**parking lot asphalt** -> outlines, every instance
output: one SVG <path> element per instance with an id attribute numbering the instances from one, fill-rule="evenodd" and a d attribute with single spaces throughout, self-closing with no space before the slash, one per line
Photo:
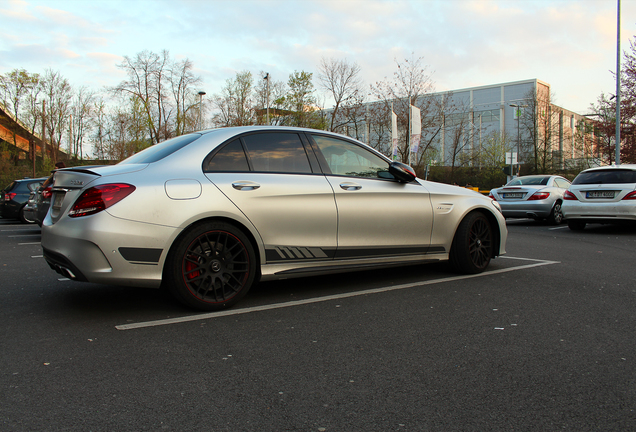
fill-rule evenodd
<path id="1" fill-rule="evenodd" d="M 636 429 L 636 284 L 632 276 L 636 228 L 592 225 L 580 233 L 527 220 L 510 220 L 507 255 L 493 261 L 487 273 L 474 277 L 459 277 L 440 264 L 263 283 L 255 287 L 239 305 L 221 314 L 196 313 L 183 307 L 163 291 L 72 282 L 50 270 L 41 256 L 40 228 L 0 219 L 0 321 L 3 334 L 0 355 L 0 429 L 10 431 L 58 430 L 99 431 L 139 430 L 210 431 L 327 431 L 522 430 L 623 431 Z"/>

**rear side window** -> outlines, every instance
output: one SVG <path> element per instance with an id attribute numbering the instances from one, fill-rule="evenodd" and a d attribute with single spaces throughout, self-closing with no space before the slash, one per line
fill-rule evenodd
<path id="1" fill-rule="evenodd" d="M 3 191 L 5 192 L 9 192 L 14 189 L 17 185 L 17 182 L 14 181 L 6 187 Z"/>
<path id="2" fill-rule="evenodd" d="M 308 158 L 301 140 L 297 133 L 258 133 L 241 137 L 244 143 L 251 163 L 254 171 L 259 172 L 305 173 L 310 173 L 312 172 Z"/>
<path id="3" fill-rule="evenodd" d="M 204 165 L 204 172 L 245 172 L 250 171 L 245 153 L 240 141 L 237 139 L 224 146 Z"/>
<path id="4" fill-rule="evenodd" d="M 570 182 L 563 179 L 557 178 L 554 181 L 556 186 L 560 188 L 565 188 L 565 189 L 569 188 L 570 184 Z"/>
<path id="5" fill-rule="evenodd" d="M 636 171 L 624 169 L 609 169 L 607 170 L 597 170 L 580 173 L 571 184 L 613 184 L 636 183 Z"/>
<path id="6" fill-rule="evenodd" d="M 139 164 L 156 162 L 168 156 L 191 143 L 202 136 L 199 134 L 189 134 L 173 138 L 154 145 L 145 149 L 138 153 L 124 160 L 119 164 Z"/>

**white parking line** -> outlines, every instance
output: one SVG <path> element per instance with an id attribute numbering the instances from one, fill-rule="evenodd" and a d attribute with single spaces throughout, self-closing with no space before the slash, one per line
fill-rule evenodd
<path id="1" fill-rule="evenodd" d="M 505 257 L 511 259 L 517 259 L 527 261 L 531 261 L 534 263 L 514 267 L 484 272 L 476 275 L 464 275 L 398 285 L 340 294 L 295 301 L 286 302 L 240 309 L 234 309 L 218 312 L 206 313 L 176 318 L 167 319 L 120 325 L 114 326 L 118 330 L 127 330 L 173 324 L 243 314 L 304 305 L 365 295 L 374 294 L 398 290 L 420 286 L 437 284 L 480 277 L 536 267 L 555 264 L 559 264 L 561 262 L 511 257 Z"/>
<path id="2" fill-rule="evenodd" d="M 42 234 L 24 234 L 20 235 L 14 235 L 6 236 L 9 238 L 26 237 L 32 237 L 39 236 Z"/>
<path id="3" fill-rule="evenodd" d="M 27 243 L 18 243 L 18 245 L 39 245 L 42 243 L 40 242 L 31 242 Z"/>

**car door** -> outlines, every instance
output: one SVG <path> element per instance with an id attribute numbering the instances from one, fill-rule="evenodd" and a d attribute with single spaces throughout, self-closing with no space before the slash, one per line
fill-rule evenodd
<path id="1" fill-rule="evenodd" d="M 409 183 L 398 182 L 388 171 L 389 162 L 361 145 L 334 137 L 316 134 L 310 135 L 320 152 L 322 164 L 328 166 L 327 178 L 334 190 L 338 214 L 338 243 L 337 258 L 353 258 L 426 253 L 430 244 L 433 216 L 429 194 L 425 187 L 416 181 Z"/>
<path id="2" fill-rule="evenodd" d="M 332 259 L 335 253 L 337 240 L 337 214 L 333 191 L 330 184 L 320 172 L 314 154 L 311 160 L 299 135 L 295 133 L 271 131 L 244 135 L 228 143 L 208 157 L 204 163 L 204 170 L 209 180 L 213 183 L 232 201 L 257 229 L 263 241 L 266 252 L 266 262 L 270 263 L 293 260 L 317 260 Z"/>

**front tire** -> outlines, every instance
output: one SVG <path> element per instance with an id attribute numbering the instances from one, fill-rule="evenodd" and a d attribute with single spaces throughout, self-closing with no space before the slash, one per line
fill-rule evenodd
<path id="1" fill-rule="evenodd" d="M 482 213 L 474 212 L 466 216 L 459 225 L 454 237 L 449 256 L 452 267 L 457 271 L 464 274 L 475 274 L 483 272 L 488 266 L 492 256 L 493 240 L 494 237 L 491 225 L 487 218 Z"/>
<path id="2" fill-rule="evenodd" d="M 256 270 L 256 255 L 252 245 L 244 233 L 232 225 L 222 222 L 205 222 L 190 229 L 176 242 L 167 258 L 165 280 L 168 289 L 176 298 L 187 306 L 201 310 L 211 311 L 225 309 L 235 304 L 247 293 L 255 280 Z"/>

